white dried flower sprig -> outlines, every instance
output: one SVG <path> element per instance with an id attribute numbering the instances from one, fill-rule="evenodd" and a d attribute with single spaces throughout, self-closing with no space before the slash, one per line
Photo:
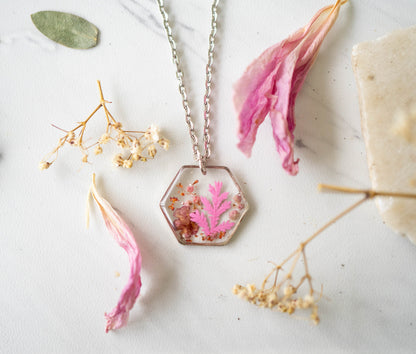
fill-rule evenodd
<path id="1" fill-rule="evenodd" d="M 310 317 L 314 324 L 319 324 L 318 307 L 317 303 L 322 296 L 322 291 L 318 296 L 313 288 L 311 275 L 309 273 L 305 250 L 306 243 L 301 243 L 299 247 L 288 257 L 281 263 L 273 268 L 273 269 L 265 278 L 260 288 L 256 288 L 255 284 L 249 284 L 245 287 L 239 285 L 235 285 L 232 290 L 234 294 L 247 301 L 260 307 L 269 308 L 274 308 L 281 312 L 292 314 L 297 310 L 302 309 L 311 309 Z M 292 276 L 298 262 L 302 256 L 304 267 L 304 275 L 295 283 Z M 283 270 L 283 266 L 293 259 L 289 272 L 288 271 L 280 280 L 279 275 Z M 303 295 L 299 291 L 304 283 L 308 283 L 308 292 Z M 267 282 L 274 274 L 274 281 L 272 287 L 266 288 Z"/>
<path id="2" fill-rule="evenodd" d="M 326 190 L 346 193 L 359 194 L 365 194 L 362 198 L 333 218 L 304 241 L 281 263 L 275 266 L 269 274 L 265 278 L 260 288 L 256 288 L 254 284 L 249 284 L 245 287 L 238 284 L 234 286 L 232 290 L 234 294 L 247 301 L 258 306 L 268 308 L 275 308 L 281 312 L 292 314 L 299 309 L 310 309 L 310 318 L 314 324 L 318 324 L 320 320 L 318 314 L 318 302 L 322 297 L 322 288 L 318 295 L 312 286 L 312 278 L 309 272 L 305 249 L 308 244 L 330 226 L 366 201 L 378 197 L 411 198 L 416 200 L 416 194 L 409 193 L 391 192 L 358 189 L 334 186 L 332 185 L 320 184 L 318 186 L 319 190 Z M 299 280 L 293 282 L 292 275 L 300 259 L 303 259 L 304 273 Z M 287 273 L 279 278 L 280 273 L 283 272 L 283 266 L 291 261 L 292 262 Z M 304 283 L 308 284 L 308 291 L 305 295 L 300 294 L 300 289 Z M 274 282 L 272 286 L 266 289 L 266 286 L 269 280 L 274 274 Z"/>
<path id="3" fill-rule="evenodd" d="M 66 144 L 71 146 L 78 147 L 82 155 L 81 162 L 88 163 L 88 153 L 90 148 L 95 146 L 94 153 L 96 155 L 103 153 L 103 146 L 110 142 L 115 142 L 117 146 L 123 149 L 123 153 L 116 154 L 113 159 L 114 164 L 120 167 L 131 168 L 135 161 L 145 162 L 149 159 L 153 159 L 157 152 L 157 144 L 165 150 L 169 149 L 169 140 L 160 135 L 159 128 L 152 124 L 146 131 L 130 131 L 122 129 L 122 124 L 115 119 L 106 107 L 106 103 L 111 103 L 104 99 L 100 81 L 97 81 L 100 95 L 100 103 L 90 115 L 73 129 L 69 131 L 64 130 L 66 134 L 58 140 L 58 144 L 50 153 L 45 156 L 39 164 L 39 168 L 42 170 L 48 169 L 57 159 L 59 149 Z M 107 123 L 104 134 L 93 144 L 86 146 L 84 139 L 86 128 L 88 122 L 100 108 L 104 109 L 105 116 Z"/>

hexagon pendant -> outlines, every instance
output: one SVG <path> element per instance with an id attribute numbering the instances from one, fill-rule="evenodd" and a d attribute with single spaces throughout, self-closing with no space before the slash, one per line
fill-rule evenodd
<path id="1" fill-rule="evenodd" d="M 178 241 L 185 245 L 204 245 L 215 246 L 224 245 L 229 242 L 248 209 L 248 204 L 235 178 L 227 167 L 221 166 L 206 166 L 207 172 L 204 176 L 198 166 L 188 165 L 182 166 L 162 198 L 160 204 L 161 209 L 169 225 Z"/>

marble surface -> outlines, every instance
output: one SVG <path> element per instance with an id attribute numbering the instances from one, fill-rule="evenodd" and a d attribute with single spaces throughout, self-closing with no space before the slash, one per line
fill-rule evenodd
<path id="1" fill-rule="evenodd" d="M 231 243 L 223 247 L 188 247 L 178 244 L 158 207 L 159 201 L 180 166 L 193 161 L 169 49 L 154 0 L 87 1 L 2 1 L 0 24 L 0 353 L 266 352 L 300 352 L 327 353 L 349 352 L 400 353 L 413 352 L 416 345 L 416 313 L 415 246 L 385 227 L 373 202 L 368 202 L 323 233 L 308 248 L 309 265 L 316 287 L 323 286 L 325 298 L 320 301 L 321 325 L 314 327 L 309 321 L 258 308 L 235 297 L 230 290 L 235 283 L 260 283 L 272 265 L 287 256 L 299 243 L 358 197 L 319 193 L 315 186 L 321 182 L 361 188 L 369 187 L 365 149 L 361 134 L 358 98 L 350 61 L 352 45 L 414 24 L 415 0 L 352 0 L 341 9 L 340 16 L 326 40 L 297 100 L 296 156 L 300 157 L 300 173 L 292 178 L 283 171 L 274 146 L 269 119 L 261 126 L 251 159 L 247 159 L 236 149 L 236 116 L 232 106 L 232 85 L 256 55 L 305 24 L 318 9 L 328 4 L 329 0 L 224 1 L 220 4 L 212 128 L 213 164 L 227 165 L 238 178 L 252 208 Z M 60 134 L 51 124 L 67 128 L 88 115 L 98 103 L 96 80 L 101 80 L 105 97 L 112 101 L 109 110 L 128 127 L 142 130 L 154 122 L 172 142 L 170 152 L 160 152 L 156 159 L 126 171 L 111 166 L 111 153 L 91 159 L 91 164 L 81 164 L 79 152 L 66 148 L 48 171 L 38 171 L 38 162 L 55 145 Z M 104 312 L 112 309 L 128 276 L 128 259 L 106 231 L 97 209 L 92 209 L 90 229 L 85 229 L 84 208 L 92 173 L 96 173 L 100 190 L 130 224 L 143 253 L 143 293 L 131 312 L 128 326 L 114 333 L 104 334 Z M 168 5 L 184 65 L 193 110 L 199 113 L 202 109 L 206 47 L 209 23 L 210 1 L 168 0 Z M 44 38 L 31 23 L 30 14 L 42 10 L 68 11 L 86 18 L 101 30 L 99 46 L 85 51 L 67 49 Z M 199 132 L 202 119 L 200 113 L 196 117 Z"/>

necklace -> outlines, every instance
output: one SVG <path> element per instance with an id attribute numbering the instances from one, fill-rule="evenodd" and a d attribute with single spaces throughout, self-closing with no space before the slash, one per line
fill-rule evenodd
<path id="1" fill-rule="evenodd" d="M 167 12 L 163 0 L 157 0 L 171 50 L 173 62 L 176 68 L 176 75 L 185 115 L 185 119 L 191 140 L 194 159 L 199 165 L 185 165 L 180 168 L 161 200 L 160 207 L 176 238 L 181 244 L 218 245 L 224 245 L 230 240 L 247 210 L 248 205 L 236 180 L 227 167 L 223 166 L 211 166 L 206 163 L 211 156 L 210 133 L 210 120 L 211 106 L 210 102 L 215 43 L 217 28 L 217 9 L 219 0 L 213 0 L 211 8 L 211 31 L 209 36 L 208 57 L 206 68 L 206 73 L 204 103 L 203 153 L 200 149 L 197 136 L 192 118 L 180 63 Z"/>

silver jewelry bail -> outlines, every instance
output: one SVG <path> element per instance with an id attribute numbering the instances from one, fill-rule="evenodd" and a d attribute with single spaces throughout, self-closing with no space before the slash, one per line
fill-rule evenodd
<path id="1" fill-rule="evenodd" d="M 199 167 L 201 171 L 202 174 L 205 175 L 206 175 L 207 171 L 206 168 L 206 159 L 204 157 L 200 157 L 198 161 L 199 163 Z"/>

